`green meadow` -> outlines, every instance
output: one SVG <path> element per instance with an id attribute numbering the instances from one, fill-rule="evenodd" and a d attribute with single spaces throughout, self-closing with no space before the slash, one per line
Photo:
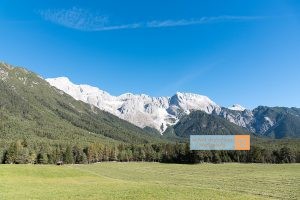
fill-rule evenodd
<path id="1" fill-rule="evenodd" d="M 215 199 L 300 199 L 300 164 L 209 164 L 189 165 L 150 163 L 120 163 L 109 162 L 89 165 L 66 165 L 62 166 L 46 165 L 0 165 L 0 199 L 8 200 L 13 199 L 70 199 L 74 200 L 79 199 L 85 200 L 114 199 Z"/>

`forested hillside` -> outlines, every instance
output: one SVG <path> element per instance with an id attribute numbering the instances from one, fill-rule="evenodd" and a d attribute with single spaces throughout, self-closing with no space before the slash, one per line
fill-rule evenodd
<path id="1" fill-rule="evenodd" d="M 161 140 L 147 132 L 133 125 L 110 114 L 76 100 L 51 86 L 45 81 L 37 75 L 22 68 L 15 68 L 2 62 L 0 65 L 0 113 L 0 147 L 2 148 L 12 141 L 19 139 L 25 139 L 33 143 L 61 144 L 72 143 L 87 144 L 91 142 L 120 143 L 118 142 L 133 143 L 147 143 Z"/>

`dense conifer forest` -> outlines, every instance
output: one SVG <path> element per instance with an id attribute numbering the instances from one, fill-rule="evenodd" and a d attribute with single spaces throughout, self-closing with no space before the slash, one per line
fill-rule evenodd
<path id="1" fill-rule="evenodd" d="M 62 162 L 68 164 L 83 164 L 100 162 L 113 161 L 128 162 L 132 161 L 151 162 L 178 163 L 185 163 L 189 164 L 202 163 L 219 163 L 230 162 L 253 163 L 291 163 L 300 162 L 300 155 L 299 151 L 286 146 L 281 147 L 277 149 L 269 149 L 258 146 L 252 146 L 250 151 L 190 151 L 188 143 L 150 144 L 141 145 L 131 144 L 107 145 L 99 143 L 94 143 L 87 146 L 75 145 L 62 145 L 52 146 L 45 144 L 44 145 L 30 144 L 25 140 L 18 140 L 10 144 L 2 153 L 1 163 L 6 164 L 25 164 L 29 163 L 34 164 L 56 164 Z"/>

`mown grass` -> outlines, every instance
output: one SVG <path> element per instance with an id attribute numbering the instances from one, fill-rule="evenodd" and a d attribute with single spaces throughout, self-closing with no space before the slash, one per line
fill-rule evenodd
<path id="1" fill-rule="evenodd" d="M 85 165 L 45 166 L 39 165 L 0 165 L 0 199 L 10 200 L 11 199 L 41 199 L 45 200 L 50 199 L 100 199 L 300 199 L 300 164 L 294 164 L 270 165 L 268 164 L 220 164 L 216 165 L 212 164 L 190 165 L 147 163 L 99 163 L 101 164 Z"/>

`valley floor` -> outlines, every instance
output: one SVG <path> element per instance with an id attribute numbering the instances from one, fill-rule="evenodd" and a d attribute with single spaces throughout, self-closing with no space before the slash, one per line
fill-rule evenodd
<path id="1" fill-rule="evenodd" d="M 117 163 L 109 162 L 90 165 L 67 165 L 63 166 L 37 165 L 0 165 L 0 199 L 10 200 L 11 199 L 70 199 L 74 200 L 79 199 L 85 199 L 89 200 L 94 199 L 145 199 L 300 199 L 300 164 L 282 164 L 278 165 L 264 164 L 212 164 L 190 165 L 150 163 Z"/>

